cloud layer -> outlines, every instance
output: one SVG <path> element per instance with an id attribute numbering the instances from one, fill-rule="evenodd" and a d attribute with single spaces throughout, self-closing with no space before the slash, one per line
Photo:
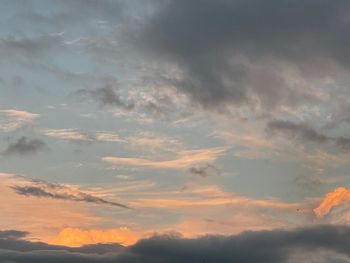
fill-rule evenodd
<path id="1" fill-rule="evenodd" d="M 299 260 L 306 262 L 348 262 L 350 255 L 348 250 L 350 231 L 348 227 L 323 225 L 311 228 L 304 228 L 287 231 L 281 230 L 243 233 L 235 236 L 209 236 L 196 239 L 183 239 L 177 235 L 159 236 L 140 241 L 134 245 L 123 249 L 115 245 L 99 245 L 77 248 L 69 248 L 54 246 L 15 239 L 0 239 L 0 261 L 7 262 L 25 263 L 36 262 L 114 262 L 118 263 L 161 262 L 177 263 L 198 262 L 247 262 L 251 263 L 258 262 L 268 262 L 272 263 L 295 262 Z"/>
<path id="2" fill-rule="evenodd" d="M 223 0 L 214 1 L 206 0 L 197 1 L 171 0 L 159 8 L 152 17 L 141 26 L 140 38 L 136 38 L 137 44 L 146 54 L 177 65 L 181 73 L 180 77 L 172 79 L 171 83 L 206 108 L 218 108 L 233 105 L 239 106 L 248 105 L 252 108 L 270 111 L 281 105 L 293 106 L 308 105 L 322 101 L 319 90 L 312 87 L 314 83 L 329 76 L 336 77 L 335 68 L 349 69 L 349 52 L 347 48 L 349 28 L 348 18 L 350 7 L 349 1 L 343 0 L 313 0 L 301 1 L 275 0 L 267 2 L 259 0 L 244 1 L 240 0 L 227 1 Z"/>

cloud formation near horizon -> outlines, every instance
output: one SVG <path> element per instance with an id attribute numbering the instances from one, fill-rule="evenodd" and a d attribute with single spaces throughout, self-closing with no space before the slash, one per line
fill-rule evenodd
<path id="1" fill-rule="evenodd" d="M 113 262 L 117 263 L 164 262 L 172 263 L 213 262 L 244 262 L 255 263 L 262 262 L 276 263 L 299 262 L 347 262 L 350 258 L 350 254 L 348 250 L 350 231 L 348 226 L 330 226 L 322 225 L 311 228 L 301 228 L 287 231 L 279 230 L 243 233 L 235 236 L 208 236 L 196 239 L 184 239 L 176 235 L 158 236 L 143 240 L 130 247 L 122 248 L 117 245 L 92 245 L 79 248 L 71 248 L 55 246 L 15 239 L 0 239 L 0 259 L 5 262 L 25 263 L 38 262 L 45 262 L 49 263 L 58 262 Z"/>

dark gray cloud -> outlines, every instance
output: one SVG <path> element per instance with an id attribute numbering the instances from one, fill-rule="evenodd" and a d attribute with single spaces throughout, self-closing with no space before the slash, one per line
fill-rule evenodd
<path id="1" fill-rule="evenodd" d="M 324 135 L 313 128 L 303 123 L 299 124 L 289 121 L 278 120 L 276 121 L 272 121 L 267 124 L 267 130 L 273 132 L 279 132 L 287 134 L 292 137 L 300 139 L 305 141 L 309 141 L 317 143 L 325 143 L 331 140 L 332 139 L 328 136 Z"/>
<path id="2" fill-rule="evenodd" d="M 77 93 L 82 96 L 87 96 L 94 100 L 102 106 L 114 106 L 128 111 L 132 110 L 135 106 L 133 102 L 127 102 L 121 98 L 119 94 L 117 92 L 116 88 L 113 87 L 113 83 L 107 82 L 104 87 L 98 89 L 92 90 L 85 90 L 87 89 L 79 90 Z"/>
<path id="3" fill-rule="evenodd" d="M 267 132 L 272 132 L 272 133 L 276 132 L 284 134 L 289 136 L 292 138 L 300 140 L 306 142 L 311 142 L 319 144 L 324 144 L 328 142 L 334 143 L 338 147 L 344 150 L 350 150 L 350 139 L 342 136 L 333 137 L 333 136 L 326 135 L 320 132 L 308 125 L 304 123 L 299 123 L 299 124 L 289 121 L 279 120 L 275 120 L 277 121 L 272 121 L 267 124 Z"/>
<path id="4" fill-rule="evenodd" d="M 74 188 L 70 187 L 66 185 L 54 183 L 49 183 L 42 180 L 29 180 L 26 185 L 16 185 L 10 186 L 17 194 L 27 196 L 31 196 L 47 198 L 66 200 L 80 202 L 92 203 L 97 204 L 115 206 L 129 209 L 129 207 L 123 204 L 115 202 L 108 201 L 104 199 L 78 190 Z"/>
<path id="5" fill-rule="evenodd" d="M 269 1 L 257 0 L 219 0 L 215 1 L 207 0 L 192 1 L 182 0 L 169 0 L 159 8 L 155 15 L 143 23 L 138 36 L 135 41 L 137 46 L 149 55 L 163 59 L 178 66 L 183 73 L 182 77 L 172 83 L 186 93 L 195 101 L 206 107 L 219 107 L 227 105 L 243 105 L 259 106 L 263 109 L 270 110 L 279 105 L 296 105 L 319 102 L 319 98 L 309 88 L 310 81 L 335 74 L 334 67 L 349 70 L 349 26 L 350 2 L 346 0 L 308 0 L 304 1 L 276 0 Z M 296 77 L 291 77 L 290 72 L 295 72 L 298 78 L 306 81 L 306 85 L 300 84 L 304 81 L 295 81 Z"/>
<path id="6" fill-rule="evenodd" d="M 0 230 L 0 239 L 20 239 L 26 237 L 28 234 L 28 232 L 15 230 Z"/>
<path id="7" fill-rule="evenodd" d="M 133 246 L 123 249 L 117 245 L 113 251 L 113 245 L 108 245 L 107 252 L 115 252 L 97 255 L 84 251 L 80 248 L 67 248 L 47 245 L 42 243 L 33 243 L 21 240 L 0 240 L 0 260 L 19 263 L 42 262 L 102 262 L 133 263 L 148 262 L 157 263 L 222 262 L 243 262 L 247 263 L 264 262 L 275 263 L 292 262 L 296 255 L 303 258 L 304 262 L 348 262 L 350 255 L 348 248 L 350 244 L 350 229 L 346 226 L 323 225 L 315 227 L 290 230 L 279 230 L 243 233 L 235 236 L 209 236 L 196 239 L 184 239 L 177 236 L 159 236 L 140 241 Z"/>
<path id="8" fill-rule="evenodd" d="M 220 169 L 213 164 L 207 163 L 203 164 L 199 164 L 195 166 L 189 168 L 188 170 L 191 175 L 202 177 L 216 176 L 220 174 L 221 173 Z"/>
<path id="9" fill-rule="evenodd" d="M 47 147 L 46 143 L 44 141 L 37 139 L 28 139 L 27 137 L 23 136 L 15 142 L 14 143 L 10 143 L 7 148 L 3 153 L 5 156 L 16 155 L 28 155 L 40 152 L 41 151 L 46 149 Z"/>

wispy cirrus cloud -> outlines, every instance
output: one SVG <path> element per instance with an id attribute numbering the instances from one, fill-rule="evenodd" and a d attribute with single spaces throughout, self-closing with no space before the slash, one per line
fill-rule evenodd
<path id="1" fill-rule="evenodd" d="M 50 137 L 57 138 L 65 140 L 74 141 L 89 141 L 93 139 L 87 134 L 79 131 L 76 129 L 70 128 L 68 129 L 44 129 L 42 130 L 43 134 Z"/>
<path id="2" fill-rule="evenodd" d="M 314 143 L 319 144 L 333 143 L 333 144 L 341 149 L 346 150 L 350 149 L 350 139 L 343 136 L 331 136 L 327 135 L 316 129 L 304 123 L 296 123 L 289 121 L 284 121 L 278 120 L 280 121 L 272 121 L 267 124 L 267 132 L 275 132 L 292 137 L 292 138 L 301 140 L 301 141 Z"/>
<path id="3" fill-rule="evenodd" d="M 69 185 L 60 184 L 56 183 L 49 183 L 42 180 L 28 180 L 21 184 L 15 184 L 9 187 L 14 190 L 17 194 L 25 196 L 32 196 L 42 198 L 48 198 L 65 200 L 69 201 L 90 203 L 94 204 L 107 205 L 130 209 L 128 206 L 117 202 L 108 201 L 104 199 L 93 194 L 87 193 L 80 190 L 76 187 Z"/>
<path id="4" fill-rule="evenodd" d="M 101 142 L 121 142 L 125 140 L 119 136 L 117 133 L 102 131 L 96 132 L 84 132 L 74 128 L 52 129 L 46 128 L 48 129 L 44 129 L 40 130 L 40 132 L 49 137 L 65 140 L 75 142 L 92 142 L 96 141 Z"/>
<path id="5" fill-rule="evenodd" d="M 123 166 L 139 167 L 159 169 L 181 169 L 189 167 L 195 164 L 214 161 L 220 156 L 224 154 L 227 149 L 226 147 L 220 147 L 216 148 L 203 149 L 199 150 L 183 151 L 179 152 L 177 158 L 170 160 L 152 160 L 140 158 L 126 157 L 106 156 L 102 158 L 103 161 L 112 165 Z"/>

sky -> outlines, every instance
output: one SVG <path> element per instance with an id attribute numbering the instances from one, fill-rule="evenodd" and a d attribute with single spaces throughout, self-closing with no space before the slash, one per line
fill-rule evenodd
<path id="1" fill-rule="evenodd" d="M 0 263 L 59 262 L 248 262 L 350 262 L 350 187 L 349 183 L 350 153 L 350 2 L 345 0 L 40 0 L 0 0 Z"/>

